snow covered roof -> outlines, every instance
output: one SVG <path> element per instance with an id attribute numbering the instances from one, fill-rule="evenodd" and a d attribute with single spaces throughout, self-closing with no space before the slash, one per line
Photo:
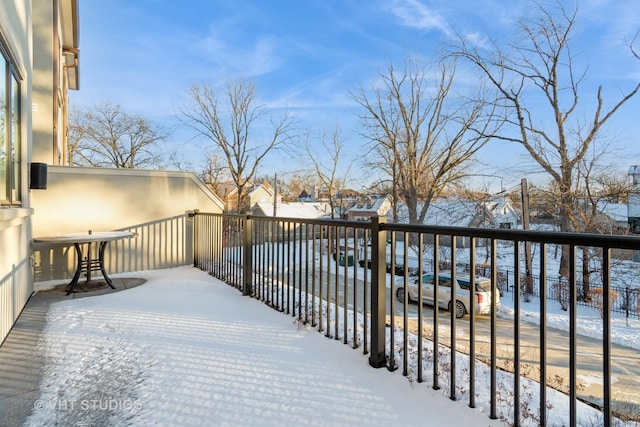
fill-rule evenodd
<path id="1" fill-rule="evenodd" d="M 357 204 L 350 209 L 352 211 L 378 211 L 382 207 L 384 203 L 388 201 L 388 196 L 380 196 L 382 197 L 369 198 L 366 202 L 361 204 Z"/>
<path id="2" fill-rule="evenodd" d="M 598 204 L 598 209 L 612 219 L 617 222 L 628 222 L 628 205 L 620 203 L 614 203 L 602 202 Z"/>
<path id="3" fill-rule="evenodd" d="M 489 222 L 496 226 L 502 223 L 517 223 L 518 216 L 508 200 L 498 199 L 482 202 L 472 201 L 461 199 L 457 197 L 435 199 L 431 202 L 423 224 L 427 225 L 450 226 L 478 226 L 473 222 L 477 222 L 480 216 L 480 222 Z M 406 206 L 403 203 L 398 210 L 398 222 L 404 223 L 408 222 L 408 214 Z"/>
<path id="4" fill-rule="evenodd" d="M 391 208 L 391 199 L 387 196 L 380 196 L 368 198 L 366 202 L 362 203 L 356 203 L 355 205 L 348 209 L 349 217 L 357 217 L 360 215 L 364 215 L 374 213 L 377 215 L 386 215 Z"/>
<path id="5" fill-rule="evenodd" d="M 276 206 L 276 215 L 279 217 L 283 217 L 309 219 L 315 219 L 332 215 L 331 214 L 331 209 L 328 203 L 320 202 L 293 202 L 289 203 L 278 203 Z M 260 211 L 264 214 L 273 214 L 273 203 L 257 203 L 254 212 L 256 215 L 260 215 Z"/>

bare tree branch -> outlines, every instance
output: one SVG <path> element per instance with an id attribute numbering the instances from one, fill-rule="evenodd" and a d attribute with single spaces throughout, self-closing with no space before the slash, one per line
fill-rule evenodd
<path id="1" fill-rule="evenodd" d="M 224 94 L 217 94 L 209 84 L 194 85 L 190 90 L 191 105 L 181 110 L 185 124 L 207 139 L 211 141 L 216 153 L 221 152 L 226 162 L 231 176 L 238 190 L 237 201 L 237 210 L 249 208 L 244 203 L 249 186 L 256 174 L 261 163 L 270 152 L 285 144 L 290 140 L 293 120 L 287 111 L 278 121 L 272 122 L 273 131 L 264 135 L 254 130 L 269 116 L 265 105 L 256 105 L 255 90 L 254 84 L 237 81 L 226 85 Z M 221 98 L 226 100 L 224 106 L 219 105 Z"/>
<path id="2" fill-rule="evenodd" d="M 588 110 L 583 105 L 594 102 L 583 96 L 582 83 L 586 75 L 586 69 L 579 74 L 575 68 L 569 44 L 578 15 L 577 7 L 569 12 L 558 0 L 552 8 L 534 0 L 539 16 L 520 22 L 520 29 L 523 37 L 521 42 L 512 46 L 508 53 L 494 45 L 492 54 L 485 54 L 461 41 L 454 55 L 468 60 L 491 82 L 501 95 L 498 102 L 510 111 L 507 121 L 517 131 L 496 135 L 498 139 L 520 144 L 530 156 L 551 178 L 557 187 L 557 203 L 561 211 L 562 231 L 574 231 L 580 229 L 580 220 L 576 215 L 575 177 L 580 164 L 584 164 L 603 127 L 620 108 L 636 95 L 640 88 L 640 82 L 631 88 L 607 110 L 604 106 L 601 86 L 597 90 L 593 115 L 588 124 L 582 126 L 577 116 Z M 566 253 L 561 264 L 561 275 L 566 276 L 568 267 Z M 542 105 L 533 106 L 536 95 L 541 95 L 546 102 Z M 553 117 L 553 126 L 548 126 L 548 117 Z"/>
<path id="3" fill-rule="evenodd" d="M 398 199 L 406 203 L 410 223 L 422 223 L 432 200 L 441 194 L 447 187 L 452 186 L 470 174 L 467 166 L 478 151 L 500 127 L 501 121 L 496 113 L 499 107 L 479 97 L 472 100 L 454 94 L 455 63 L 442 61 L 436 65 L 437 74 L 432 80 L 428 79 L 424 69 L 415 62 L 405 62 L 404 69 L 399 72 L 390 64 L 385 74 L 380 74 L 381 85 L 373 89 L 370 94 L 362 90 L 352 96 L 364 108 L 361 118 L 365 125 L 365 136 L 371 143 L 374 162 L 388 175 Z"/>
<path id="4" fill-rule="evenodd" d="M 68 153 L 67 157 L 70 165 L 86 165 L 98 167 L 135 168 L 141 169 L 162 167 L 164 163 L 159 145 L 166 137 L 145 118 L 129 114 L 123 111 L 120 106 L 106 102 L 97 105 L 90 111 L 74 111 L 70 116 Z"/>
<path id="5" fill-rule="evenodd" d="M 308 137 L 305 147 L 306 155 L 313 165 L 313 168 L 317 177 L 327 192 L 332 214 L 332 218 L 335 218 L 335 212 L 339 193 L 346 188 L 346 184 L 353 161 L 351 161 L 345 168 L 342 153 L 344 144 L 339 127 L 337 127 L 330 136 L 324 130 L 320 136 L 320 150 L 318 150 L 318 145 L 314 143 Z"/>

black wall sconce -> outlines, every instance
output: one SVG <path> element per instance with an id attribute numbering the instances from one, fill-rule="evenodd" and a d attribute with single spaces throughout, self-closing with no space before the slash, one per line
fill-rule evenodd
<path id="1" fill-rule="evenodd" d="M 30 163 L 30 189 L 47 189 L 47 163 Z"/>

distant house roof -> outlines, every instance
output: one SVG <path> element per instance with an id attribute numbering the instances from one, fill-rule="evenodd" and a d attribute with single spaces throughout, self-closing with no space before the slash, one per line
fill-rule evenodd
<path id="1" fill-rule="evenodd" d="M 329 203 L 319 202 L 293 202 L 291 203 L 278 203 L 276 206 L 276 216 L 281 217 L 309 219 L 314 219 L 331 216 L 331 209 Z M 274 208 L 273 203 L 257 203 L 255 206 L 253 211 L 254 215 L 272 216 Z"/>
<path id="2" fill-rule="evenodd" d="M 385 196 L 380 196 L 378 197 L 368 197 L 364 203 L 358 203 L 349 210 L 356 211 L 376 211 L 382 207 L 389 199 Z"/>
<path id="3" fill-rule="evenodd" d="M 616 203 L 600 202 L 597 207 L 603 213 L 616 222 L 623 223 L 628 223 L 628 208 L 627 204 Z"/>
<path id="4" fill-rule="evenodd" d="M 443 199 L 431 202 L 427 214 L 423 223 L 427 225 L 456 226 L 467 226 L 471 224 L 472 220 L 476 215 L 476 210 L 478 206 L 477 202 L 462 201 L 458 199 L 455 200 Z"/>
<path id="5" fill-rule="evenodd" d="M 262 181 L 262 182 L 258 184 L 248 181 L 245 187 L 247 194 L 250 194 L 263 189 L 270 194 L 272 194 L 274 190 L 272 185 L 266 181 Z M 232 181 L 225 181 L 217 184 L 217 188 L 216 190 L 220 193 L 222 193 L 221 196 L 228 196 L 237 193 L 238 189 L 236 183 Z"/>
<path id="6" fill-rule="evenodd" d="M 298 201 L 302 201 L 310 199 L 312 197 L 305 191 L 307 190 L 303 190 L 299 195 L 297 199 Z"/>
<path id="7" fill-rule="evenodd" d="M 368 197 L 363 201 L 358 201 L 352 207 L 348 209 L 348 213 L 349 219 L 360 219 L 364 217 L 370 218 L 372 216 L 383 216 L 387 214 L 391 208 L 391 199 L 387 196 L 374 196 L 372 197 Z"/>
<path id="8" fill-rule="evenodd" d="M 518 215 L 507 199 L 496 199 L 482 202 L 465 200 L 455 197 L 437 199 L 431 202 L 423 224 L 427 225 L 450 226 L 462 226 L 473 227 L 490 226 L 497 227 L 503 224 L 510 224 L 511 227 L 515 228 L 518 222 Z M 408 212 L 406 206 L 403 204 L 398 206 L 398 223 L 408 223 Z"/>
<path id="9" fill-rule="evenodd" d="M 520 216 L 513 207 L 507 198 L 498 197 L 488 201 L 482 202 L 482 204 L 487 213 L 493 217 L 496 224 L 512 224 L 513 229 L 517 225 L 520 218 Z"/>
<path id="10" fill-rule="evenodd" d="M 219 194 L 219 196 L 224 198 L 225 197 L 230 195 L 233 193 L 237 192 L 237 187 L 235 183 L 230 181 L 225 181 L 227 182 L 221 182 L 217 183 L 215 191 Z"/>

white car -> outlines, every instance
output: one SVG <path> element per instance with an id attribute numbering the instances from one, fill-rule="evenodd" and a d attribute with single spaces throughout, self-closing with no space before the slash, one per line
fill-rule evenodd
<path id="1" fill-rule="evenodd" d="M 456 318 L 463 318 L 471 309 L 470 296 L 471 281 L 469 276 L 461 275 L 456 274 L 457 286 L 455 290 L 456 297 L 455 306 L 455 314 Z M 475 297 L 474 306 L 476 314 L 491 314 L 491 295 L 492 291 L 491 280 L 485 277 L 475 277 Z M 446 309 L 450 311 L 454 309 L 451 299 L 451 276 L 447 274 L 438 274 L 438 295 L 439 307 Z M 433 305 L 434 295 L 434 285 L 435 279 L 434 274 L 427 273 L 422 275 L 423 293 L 423 302 L 428 304 Z M 409 301 L 418 301 L 418 284 L 419 280 L 416 276 L 415 278 L 407 278 L 407 294 Z M 405 299 L 405 278 L 399 278 L 396 285 L 395 293 L 398 300 L 403 304 Z M 496 310 L 500 309 L 500 292 L 494 287 L 496 294 Z"/>

